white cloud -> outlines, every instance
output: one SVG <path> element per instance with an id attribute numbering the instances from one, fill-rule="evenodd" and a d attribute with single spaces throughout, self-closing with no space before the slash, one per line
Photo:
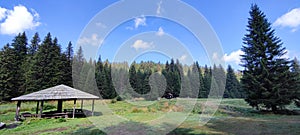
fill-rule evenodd
<path id="1" fill-rule="evenodd" d="M 154 47 L 153 42 L 146 42 L 142 40 L 136 40 L 132 46 L 131 47 L 136 49 L 137 50 L 142 49 L 146 49 L 153 48 Z"/>
<path id="2" fill-rule="evenodd" d="M 292 32 L 295 32 L 298 28 L 300 25 L 300 8 L 296 8 L 278 18 L 274 23 L 274 26 L 288 27 L 292 28 Z"/>
<path id="3" fill-rule="evenodd" d="M 162 0 L 157 4 L 158 6 L 156 12 L 157 15 L 161 15 L 161 10 Z"/>
<path id="4" fill-rule="evenodd" d="M 159 27 L 158 32 L 157 30 L 156 35 L 161 36 L 163 36 L 165 33 L 162 27 Z"/>
<path id="5" fill-rule="evenodd" d="M 103 43 L 103 38 L 98 37 L 98 35 L 94 33 L 95 34 L 93 34 L 89 37 L 83 37 L 78 40 L 78 44 L 81 45 L 88 45 L 97 46 Z"/>
<path id="6" fill-rule="evenodd" d="M 6 17 L 6 13 L 7 9 L 0 7 L 0 21 Z"/>
<path id="7" fill-rule="evenodd" d="M 41 24 L 39 21 L 38 23 L 39 15 L 35 10 L 31 9 L 31 12 L 25 7 L 21 5 L 13 7 L 13 10 L 10 10 L 3 8 L 0 9 L 0 18 L 2 23 L 0 25 L 0 32 L 3 34 L 16 34 L 24 31 L 29 29 L 33 29 Z M 5 19 L 4 20 L 4 21 L 1 20 Z"/>
<path id="8" fill-rule="evenodd" d="M 134 27 L 135 25 L 135 28 L 138 28 L 140 26 L 146 26 L 146 18 L 143 16 L 139 17 L 136 17 L 134 21 L 135 23 Z"/>
<path id="9" fill-rule="evenodd" d="M 226 62 L 234 62 L 236 64 L 240 64 L 240 62 L 241 56 L 239 56 L 244 54 L 244 52 L 240 50 L 236 50 L 238 51 L 234 51 L 229 54 L 230 55 L 226 54 L 224 55 L 223 58 L 225 61 Z"/>
<path id="10" fill-rule="evenodd" d="M 179 58 L 179 62 L 180 61 L 182 62 L 186 60 L 187 56 L 185 53 L 184 55 L 183 55 Z"/>

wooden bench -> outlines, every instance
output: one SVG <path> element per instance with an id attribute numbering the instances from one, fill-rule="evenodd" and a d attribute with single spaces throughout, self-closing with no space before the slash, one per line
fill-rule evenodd
<path id="1" fill-rule="evenodd" d="M 48 113 L 46 114 L 42 114 L 42 117 L 45 118 L 68 118 L 68 114 L 66 113 Z"/>
<path id="2" fill-rule="evenodd" d="M 75 109 L 75 117 L 85 117 L 85 115 L 82 109 Z M 68 117 L 72 117 L 73 113 L 73 109 L 64 109 L 64 113 L 66 113 L 70 116 Z"/>

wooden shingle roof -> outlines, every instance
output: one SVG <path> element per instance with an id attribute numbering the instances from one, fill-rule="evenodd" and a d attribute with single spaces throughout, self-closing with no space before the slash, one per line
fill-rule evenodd
<path id="1" fill-rule="evenodd" d="M 65 85 L 60 85 L 56 86 L 42 90 L 25 95 L 20 96 L 20 97 L 13 98 L 10 100 L 17 101 L 26 101 L 51 100 L 58 100 L 63 99 L 61 100 L 82 99 L 99 99 L 99 97 L 82 91 L 75 89 Z"/>

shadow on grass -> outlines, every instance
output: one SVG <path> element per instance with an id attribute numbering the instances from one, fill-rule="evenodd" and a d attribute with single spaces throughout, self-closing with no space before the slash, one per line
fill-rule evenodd
<path id="1" fill-rule="evenodd" d="M 187 128 L 177 128 L 175 129 L 166 135 L 206 135 L 204 134 L 200 134 L 190 133 L 194 131 L 193 129 Z"/>
<path id="2" fill-rule="evenodd" d="M 81 128 L 71 134 L 72 135 L 106 135 L 106 133 L 94 127 L 87 127 L 85 128 Z"/>
<path id="3" fill-rule="evenodd" d="M 87 134 L 92 135 L 99 135 L 97 134 L 104 135 L 108 134 L 111 135 L 142 135 L 151 133 L 151 127 L 145 124 L 137 122 L 122 122 L 124 123 L 120 123 L 120 124 L 108 127 L 107 127 L 102 131 L 93 126 L 94 127 L 81 128 L 74 132 L 73 135 L 83 135 Z"/>
<path id="4" fill-rule="evenodd" d="M 96 127 L 95 126 L 91 127 L 81 128 L 74 132 L 72 135 L 82 135 L 89 134 L 94 135 L 98 134 L 103 135 L 109 134 L 110 135 L 149 135 L 166 134 L 167 132 L 167 135 L 197 135 L 192 133 L 193 129 L 185 128 L 177 128 L 174 130 L 168 133 L 168 131 L 164 131 L 164 129 L 169 129 L 165 127 L 168 127 L 173 125 L 164 124 L 161 128 L 150 126 L 144 123 L 130 121 L 128 122 L 123 122 L 117 125 L 107 127 L 102 131 Z"/>
<path id="5" fill-rule="evenodd" d="M 292 117 L 288 116 L 284 116 L 286 117 L 269 117 L 271 118 L 266 117 L 256 118 L 257 117 L 239 118 L 231 118 L 220 120 L 214 120 L 209 122 L 206 126 L 211 129 L 215 131 L 220 132 L 227 134 L 251 134 L 255 135 L 260 134 L 282 134 L 299 135 L 300 133 L 299 128 L 300 130 L 300 121 L 296 120 L 297 116 Z"/>

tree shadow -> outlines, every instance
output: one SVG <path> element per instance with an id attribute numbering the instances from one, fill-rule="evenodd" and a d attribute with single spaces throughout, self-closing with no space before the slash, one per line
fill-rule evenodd
<path id="1" fill-rule="evenodd" d="M 84 109 L 82 109 L 83 112 L 86 117 L 88 117 L 92 116 L 92 111 Z M 104 114 L 101 112 L 97 112 L 95 110 L 93 116 L 100 116 Z"/>
<path id="2" fill-rule="evenodd" d="M 107 134 L 112 135 L 154 135 L 159 134 L 176 135 L 197 135 L 193 133 L 190 133 L 194 130 L 193 129 L 187 128 L 177 128 L 172 131 L 168 133 L 168 131 L 164 131 L 164 129 L 169 129 L 165 127 L 168 127 L 173 125 L 163 124 L 162 128 L 154 127 L 147 124 L 138 122 L 129 121 L 127 122 L 123 122 L 119 123 L 119 124 L 104 128 L 103 131 L 94 126 L 93 127 L 81 128 L 74 132 L 73 135 L 92 134 L 98 134 L 103 135 Z"/>
<path id="3" fill-rule="evenodd" d="M 188 128 L 177 128 L 175 129 L 166 135 L 203 135 L 205 134 L 200 134 L 190 133 L 195 130 Z"/>
<path id="4" fill-rule="evenodd" d="M 72 133 L 71 135 L 106 135 L 106 133 L 98 129 L 93 126 L 89 127 L 81 128 Z"/>

